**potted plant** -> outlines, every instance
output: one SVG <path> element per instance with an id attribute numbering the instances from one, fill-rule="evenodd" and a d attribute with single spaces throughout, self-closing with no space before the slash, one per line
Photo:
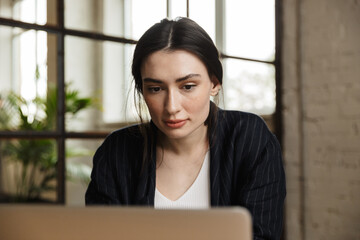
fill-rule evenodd
<path id="1" fill-rule="evenodd" d="M 10 141 L 2 142 L 0 146 L 2 161 L 6 160 L 13 165 L 13 174 L 16 191 L 9 201 L 24 202 L 42 201 L 41 196 L 43 193 L 55 190 L 56 186 L 55 182 L 57 173 L 56 168 L 57 161 L 56 142 L 51 139 L 38 139 L 34 140 L 24 139 L 20 139 Z M 0 95 L 0 129 L 5 130 L 40 131 L 50 131 L 55 129 L 57 102 L 57 88 L 49 86 L 46 98 L 36 98 L 30 101 L 26 100 L 20 96 L 12 92 L 4 96 Z M 65 93 L 66 117 L 76 116 L 80 111 L 92 106 L 93 100 L 89 98 L 80 97 L 78 90 L 73 90 L 67 85 L 65 89 Z M 85 182 L 89 182 L 89 167 L 83 164 L 67 163 L 67 177 L 74 179 L 78 179 Z M 68 149 L 66 154 L 69 158 L 75 152 Z"/>

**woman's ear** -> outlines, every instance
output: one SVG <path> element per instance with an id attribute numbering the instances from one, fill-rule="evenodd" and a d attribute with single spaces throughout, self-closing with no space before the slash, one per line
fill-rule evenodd
<path id="1" fill-rule="evenodd" d="M 211 80 L 212 84 L 212 87 L 210 93 L 211 96 L 216 96 L 220 90 L 221 89 L 221 85 L 218 80 L 215 76 L 212 76 Z"/>

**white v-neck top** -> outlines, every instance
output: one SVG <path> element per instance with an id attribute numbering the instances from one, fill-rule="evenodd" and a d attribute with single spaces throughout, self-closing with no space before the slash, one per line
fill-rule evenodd
<path id="1" fill-rule="evenodd" d="M 208 150 L 205 156 L 201 169 L 195 181 L 190 187 L 181 197 L 174 201 L 167 198 L 159 192 L 157 188 L 155 190 L 154 208 L 158 209 L 205 209 L 210 208 L 210 203 L 211 205 L 210 198 L 211 198 L 210 193 L 210 155 Z"/>

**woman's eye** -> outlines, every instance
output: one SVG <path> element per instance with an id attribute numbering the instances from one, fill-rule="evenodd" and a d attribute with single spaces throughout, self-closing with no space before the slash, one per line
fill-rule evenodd
<path id="1" fill-rule="evenodd" d="M 150 87 L 147 89 L 151 92 L 155 93 L 160 91 L 161 89 L 161 87 Z"/>
<path id="2" fill-rule="evenodd" d="M 197 85 L 185 85 L 182 87 L 186 90 L 191 90 Z"/>

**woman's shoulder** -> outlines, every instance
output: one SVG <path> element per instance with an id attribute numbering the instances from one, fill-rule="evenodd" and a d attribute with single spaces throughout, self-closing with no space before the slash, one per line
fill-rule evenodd
<path id="1" fill-rule="evenodd" d="M 107 137 L 131 137 L 136 137 L 134 138 L 141 136 L 141 130 L 142 124 L 134 124 L 132 125 L 131 125 L 115 130 L 108 135 Z"/>
<path id="2" fill-rule="evenodd" d="M 144 141 L 141 132 L 141 125 L 137 124 L 137 125 L 128 126 L 114 131 L 109 134 L 102 143 L 97 150 L 94 156 L 94 162 L 99 160 L 106 159 L 110 165 L 114 165 L 116 169 L 119 164 L 123 166 L 137 165 L 141 162 L 142 156 L 142 152 Z"/>
<path id="3" fill-rule="evenodd" d="M 222 138 L 242 139 L 247 142 L 258 141 L 265 143 L 272 139 L 276 137 L 270 130 L 265 122 L 263 118 L 253 113 L 245 112 L 242 111 L 224 110 L 219 109 L 217 123 L 217 133 L 222 136 Z"/>
<path id="4" fill-rule="evenodd" d="M 218 121 L 220 125 L 226 125 L 231 128 L 253 128 L 251 129 L 265 128 L 265 130 L 269 130 L 263 118 L 253 113 L 241 111 L 229 110 L 225 110 L 219 109 L 218 117 Z"/>
<path id="5" fill-rule="evenodd" d="M 118 145 L 116 146 L 123 145 L 136 144 L 136 145 L 140 144 L 143 140 L 142 134 L 141 133 L 141 129 L 142 125 L 140 124 L 135 124 L 133 125 L 127 126 L 113 131 L 106 137 L 102 144 L 103 146 L 107 146 Z"/>

